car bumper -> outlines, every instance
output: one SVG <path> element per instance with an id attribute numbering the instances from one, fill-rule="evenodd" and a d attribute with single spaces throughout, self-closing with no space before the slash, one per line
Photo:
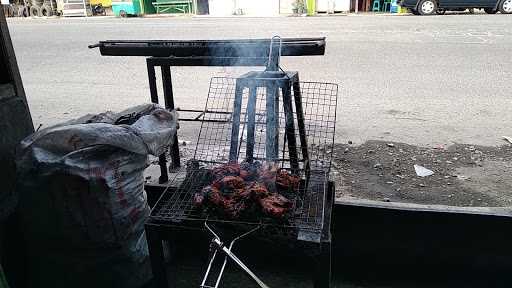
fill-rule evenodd
<path id="1" fill-rule="evenodd" d="M 399 0 L 398 3 L 401 7 L 410 8 L 416 8 L 417 4 L 417 1 L 415 0 Z"/>

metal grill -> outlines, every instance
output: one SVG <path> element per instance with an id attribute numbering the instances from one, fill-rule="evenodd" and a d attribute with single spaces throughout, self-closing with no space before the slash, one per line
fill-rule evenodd
<path id="1" fill-rule="evenodd" d="M 324 213 L 324 205 L 327 185 L 325 172 L 311 172 L 314 173 L 319 173 L 314 177 L 315 181 L 301 181 L 298 189 L 294 195 L 286 195 L 294 204 L 289 218 L 283 221 L 277 221 L 274 219 L 261 217 L 258 221 L 252 220 L 227 220 L 218 218 L 214 215 L 208 215 L 197 209 L 193 205 L 193 195 L 204 187 L 211 184 L 204 180 L 204 170 L 200 169 L 199 170 L 189 171 L 185 178 L 178 187 L 176 191 L 168 191 L 162 195 L 152 212 L 152 219 L 158 221 L 179 223 L 185 221 L 203 221 L 207 220 L 211 221 L 227 223 L 254 224 L 259 224 L 276 225 L 286 227 L 296 227 L 308 230 L 317 230 L 322 228 Z"/>
<path id="2" fill-rule="evenodd" d="M 170 181 L 170 185 L 178 188 L 174 191 L 166 191 L 158 201 L 151 214 L 151 218 L 156 221 L 179 223 L 203 221 L 207 220 L 228 223 L 251 224 L 262 224 L 319 231 L 323 228 L 324 211 L 335 131 L 337 96 L 337 84 L 313 82 L 300 82 L 300 89 L 291 95 L 302 100 L 302 104 L 307 147 L 301 147 L 302 143 L 297 132 L 296 135 L 299 168 L 296 172 L 302 179 L 298 189 L 294 195 L 284 195 L 294 203 L 290 216 L 285 221 L 261 217 L 256 220 L 238 219 L 234 221 L 223 219 L 213 215 L 207 215 L 193 206 L 193 195 L 210 183 L 204 177 L 206 169 L 228 162 L 230 155 L 233 115 L 233 103 L 235 99 L 237 78 L 212 78 L 195 152 L 193 158 L 202 168 L 191 165 L 175 179 Z M 256 91 L 256 109 L 253 160 L 265 161 L 265 133 L 267 117 L 265 103 L 266 91 L 264 87 L 258 87 Z M 244 160 L 247 147 L 247 108 L 249 96 L 249 89 L 243 89 L 238 146 L 238 162 Z M 290 160 L 285 130 L 285 114 L 282 108 L 278 112 L 279 142 L 279 156 L 276 163 L 282 168 L 290 170 Z M 303 155 L 303 148 L 307 148 L 310 166 L 308 170 Z M 282 95 L 278 95 L 280 108 L 283 104 Z M 298 131 L 298 121 L 294 121 L 295 130 Z M 297 120 L 297 112 L 293 110 L 293 117 Z"/>
<path id="3" fill-rule="evenodd" d="M 334 141 L 335 129 L 338 85 L 329 83 L 311 82 L 300 82 L 300 86 L 307 140 L 310 156 L 311 170 L 320 170 L 329 172 L 332 158 L 332 146 Z M 235 96 L 235 86 L 236 78 L 226 78 L 219 77 L 212 78 L 203 120 L 198 138 L 197 146 L 194 158 L 202 161 L 214 163 L 225 163 L 229 158 L 233 103 Z M 265 125 L 266 121 L 265 96 L 266 90 L 260 86 L 257 91 L 256 126 L 254 156 L 255 160 L 265 160 Z M 285 133 L 285 117 L 283 109 L 279 113 L 279 121 L 280 133 L 279 150 L 282 154 L 279 160 L 283 168 L 289 168 L 288 148 L 286 144 Z M 239 155 L 244 155 L 246 150 L 247 136 L 245 127 L 247 116 L 248 89 L 244 89 L 243 94 L 242 105 Z M 297 145 L 299 156 L 299 161 L 303 163 L 300 169 L 304 169 L 301 143 L 297 132 Z M 282 98 L 280 94 L 280 106 L 282 107 Z M 293 115 L 296 119 L 296 110 Z M 297 121 L 295 129 L 298 130 Z"/>

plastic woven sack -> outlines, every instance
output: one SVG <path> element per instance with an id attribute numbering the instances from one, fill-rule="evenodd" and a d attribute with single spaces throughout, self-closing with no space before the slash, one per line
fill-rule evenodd
<path id="1" fill-rule="evenodd" d="M 21 192 L 20 197 L 20 207 L 26 235 L 29 260 L 29 287 L 140 287 L 151 278 L 146 239 L 144 233 L 144 224 L 149 214 L 144 185 L 143 171 L 147 166 L 148 154 L 159 155 L 171 144 L 177 128 L 177 115 L 152 104 L 135 107 L 119 114 L 107 113 L 88 116 L 36 132 L 22 142 L 18 160 Z"/>

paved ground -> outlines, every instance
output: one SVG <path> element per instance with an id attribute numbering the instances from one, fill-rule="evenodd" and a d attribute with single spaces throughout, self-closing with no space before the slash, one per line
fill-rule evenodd
<path id="1" fill-rule="evenodd" d="M 512 135 L 510 104 L 512 61 L 510 54 L 512 42 L 512 17 L 507 15 L 458 15 L 434 16 L 432 17 L 398 16 L 361 16 L 300 18 L 145 18 L 117 19 L 113 18 L 63 19 L 10 19 L 9 24 L 35 125 L 48 125 L 89 112 L 97 112 L 109 109 L 116 110 L 147 101 L 149 97 L 144 58 L 128 58 L 100 57 L 98 50 L 89 50 L 86 45 L 107 39 L 204 39 L 285 36 L 327 36 L 327 56 L 283 60 L 283 66 L 287 69 L 300 71 L 303 79 L 335 82 L 341 84 L 336 142 L 354 141 L 356 145 L 372 138 L 425 146 L 455 142 L 482 145 L 502 144 L 501 135 Z M 210 77 L 222 75 L 236 76 L 244 69 L 200 68 L 177 68 L 174 75 L 177 104 L 182 107 L 203 108 Z"/>

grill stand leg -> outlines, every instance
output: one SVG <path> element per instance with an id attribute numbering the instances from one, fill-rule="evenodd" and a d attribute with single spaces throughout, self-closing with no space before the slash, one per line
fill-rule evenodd
<path id="1" fill-rule="evenodd" d="M 325 241 L 320 244 L 320 252 L 318 256 L 313 258 L 314 268 L 314 288 L 327 288 L 331 287 L 331 266 L 332 260 L 331 241 Z"/>
<path id="2" fill-rule="evenodd" d="M 301 144 L 301 148 L 302 156 L 304 160 L 304 168 L 306 171 L 306 175 L 310 169 L 310 161 L 309 157 L 307 139 L 302 101 L 299 78 L 298 73 L 292 81 L 293 92 L 294 96 L 298 127 L 299 131 L 299 136 Z"/>
<path id="3" fill-rule="evenodd" d="M 148 244 L 149 255 L 152 269 L 153 278 L 155 283 L 155 287 L 168 287 L 168 281 L 167 272 L 165 266 L 165 261 L 163 249 L 162 240 L 159 236 L 158 232 L 153 230 L 150 225 L 146 225 L 145 233 Z"/>
<path id="4" fill-rule="evenodd" d="M 155 66 L 148 57 L 146 60 L 148 75 L 149 86 L 150 92 L 151 102 L 157 104 L 159 103 L 156 83 Z M 164 152 L 163 154 L 159 156 L 159 161 L 158 161 L 160 168 L 160 172 L 159 183 L 161 184 L 167 182 L 168 180 L 167 162 L 166 157 Z"/>
<path id="5" fill-rule="evenodd" d="M 165 108 L 169 110 L 173 110 L 175 109 L 172 84 L 171 71 L 170 66 L 161 66 L 162 78 L 164 97 Z M 180 167 L 180 157 L 179 150 L 177 132 L 174 136 L 173 142 L 170 147 L 170 153 L 172 162 L 170 167 L 174 169 Z"/>

